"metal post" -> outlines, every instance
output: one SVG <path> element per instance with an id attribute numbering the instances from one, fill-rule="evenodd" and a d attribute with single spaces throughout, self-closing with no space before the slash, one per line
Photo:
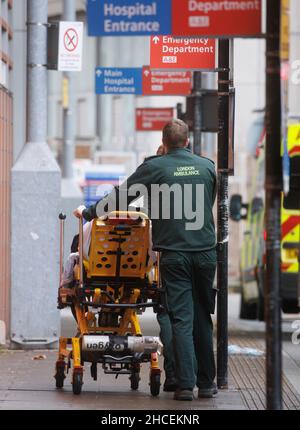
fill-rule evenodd
<path id="1" fill-rule="evenodd" d="M 79 263 L 80 285 L 81 289 L 83 286 L 83 220 L 81 217 L 79 220 Z"/>
<path id="2" fill-rule="evenodd" d="M 214 133 L 209 133 L 207 132 L 202 134 L 202 141 L 203 153 L 205 153 L 205 157 L 206 156 L 210 158 L 213 158 L 215 154 L 216 134 Z M 214 90 L 216 89 L 215 74 L 216 73 L 212 73 L 208 72 L 210 73 L 203 73 L 202 76 L 202 87 L 203 89 Z"/>
<path id="3" fill-rule="evenodd" d="M 27 73 L 27 127 L 26 132 L 27 138 L 27 142 L 45 142 L 47 137 L 47 38 L 48 0 L 43 0 L 39 1 L 33 0 L 28 0 L 27 5 L 27 64 L 28 68 Z"/>
<path id="4" fill-rule="evenodd" d="M 61 189 L 62 203 L 61 209 L 65 212 L 69 219 L 68 228 L 66 231 L 65 249 L 65 253 L 69 252 L 69 247 L 67 246 L 71 241 L 78 228 L 76 218 L 72 215 L 74 207 L 76 207 L 83 202 L 83 196 L 77 180 L 73 174 L 73 166 L 75 147 L 75 132 L 76 128 L 75 117 L 75 93 L 76 95 L 74 72 L 64 72 L 63 77 L 63 143 L 61 163 L 62 177 Z M 73 0 L 63 0 L 63 14 L 62 19 L 69 22 L 76 21 L 76 2 Z"/>
<path id="5" fill-rule="evenodd" d="M 282 372 L 281 339 L 281 317 L 280 294 L 281 257 L 280 253 L 281 233 L 281 222 L 280 218 L 281 210 L 282 168 L 280 151 L 281 145 L 281 110 L 280 77 L 280 22 L 281 2 L 267 0 L 267 25 L 266 70 L 266 181 L 265 185 L 266 193 L 266 262 L 265 295 L 266 335 L 266 375 L 267 409 L 278 410 L 282 409 Z"/>
<path id="6" fill-rule="evenodd" d="M 98 146 L 102 149 L 101 134 L 101 95 L 96 95 L 96 133 Z M 97 38 L 96 43 L 96 48 L 97 52 L 96 55 L 97 66 L 101 66 L 101 58 L 102 40 L 101 38 Z"/>
<path id="7" fill-rule="evenodd" d="M 219 388 L 228 388 L 228 169 L 229 121 L 229 57 L 230 47 L 228 39 L 219 40 L 219 69 L 221 70 L 218 75 L 219 118 L 218 151 L 218 234 L 218 257 L 217 280 L 218 291 L 217 304 L 217 384 Z"/>
<path id="8" fill-rule="evenodd" d="M 66 215 L 62 213 L 59 214 L 60 226 L 60 273 L 59 288 L 62 284 L 63 269 L 64 261 L 64 231 Z"/>
<path id="9" fill-rule="evenodd" d="M 194 72 L 193 94 L 194 98 L 194 122 L 193 143 L 194 153 L 198 155 L 201 155 L 202 150 L 201 143 L 201 72 Z"/>
<path id="10" fill-rule="evenodd" d="M 72 168 L 74 157 L 74 148 L 75 126 L 74 109 L 75 111 L 74 90 L 74 76 L 72 72 L 64 72 L 63 77 L 63 146 L 62 169 L 62 174 L 63 178 L 73 178 L 73 172 Z M 76 21 L 76 6 L 74 0 L 64 0 L 63 5 L 63 21 Z"/>

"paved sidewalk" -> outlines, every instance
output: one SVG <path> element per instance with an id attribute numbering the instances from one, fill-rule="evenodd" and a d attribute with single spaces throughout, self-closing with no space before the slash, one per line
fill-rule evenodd
<path id="1" fill-rule="evenodd" d="M 300 334 L 298 334 L 298 343 L 293 343 L 293 334 L 296 326 L 300 328 L 300 314 L 282 314 L 282 335 L 283 381 L 283 405 L 285 409 L 300 409 Z M 232 356 L 230 359 L 233 370 L 233 378 L 237 386 L 241 388 L 244 400 L 250 409 L 263 409 L 265 406 L 265 356 L 258 357 Z M 237 344 L 242 347 L 248 347 L 265 352 L 265 322 L 244 320 L 239 319 L 240 294 L 229 294 L 229 345 L 233 345 Z"/>
<path id="2" fill-rule="evenodd" d="M 65 379 L 65 386 L 63 390 L 56 390 L 53 376 L 56 357 L 56 351 L 1 351 L 0 356 L 0 410 L 13 410 L 17 409 L 26 410 L 68 409 L 125 410 L 129 409 L 140 410 L 211 410 L 215 409 L 244 410 L 249 409 L 253 410 L 265 408 L 265 356 L 251 357 L 243 355 L 230 355 L 229 360 L 229 389 L 220 391 L 217 397 L 213 399 L 198 399 L 191 402 L 177 402 L 172 399 L 172 393 L 161 392 L 160 396 L 156 398 L 150 397 L 148 382 L 149 373 L 147 364 L 142 365 L 142 378 L 139 391 L 134 392 L 130 390 L 128 377 L 124 375 L 116 379 L 111 375 L 106 375 L 99 369 L 99 379 L 96 383 L 89 375 L 89 363 L 85 368 L 83 390 L 81 396 L 73 396 L 70 375 Z M 283 394 L 284 408 L 300 410 L 300 395 L 293 380 L 295 376 L 299 380 L 300 368 L 295 360 L 289 357 L 289 361 L 285 363 L 285 373 L 283 379 Z M 264 346 L 262 340 L 234 336 L 230 339 L 230 343 L 244 347 L 258 348 L 263 351 Z M 41 360 L 32 360 L 38 356 L 42 356 Z M 289 356 L 286 351 L 284 355 Z"/>
<path id="3" fill-rule="evenodd" d="M 180 402 L 172 400 L 172 393 L 163 393 L 157 398 L 151 398 L 148 383 L 148 365 L 143 365 L 142 378 L 139 391 L 135 392 L 130 390 L 128 377 L 125 375 L 115 380 L 112 375 L 105 375 L 99 370 L 99 380 L 96 382 L 92 380 L 89 374 L 89 365 L 86 365 L 83 390 L 80 396 L 73 396 L 69 374 L 63 390 L 56 390 L 53 376 L 56 356 L 55 351 L 5 351 L 0 354 L 0 409 L 31 409 L 35 410 L 40 409 L 46 410 L 53 409 L 72 409 L 125 410 L 129 409 L 140 410 L 169 410 L 184 409 L 188 410 L 231 409 L 246 409 L 240 392 L 231 386 L 229 390 L 221 391 L 216 399 L 198 399 L 191 402 Z M 38 360 L 33 360 L 33 356 L 46 355 L 46 359 Z"/>
<path id="4" fill-rule="evenodd" d="M 249 321 L 242 321 L 238 319 L 239 296 L 235 294 L 229 294 L 229 334 L 229 345 L 235 345 L 242 348 L 248 347 L 263 352 L 262 356 L 229 355 L 229 389 L 220 391 L 217 397 L 213 399 L 198 399 L 191 402 L 179 402 L 172 399 L 172 393 L 161 392 L 160 396 L 156 398 L 151 397 L 148 383 L 149 375 L 149 364 L 142 365 L 142 378 L 139 391 L 131 392 L 128 376 L 124 375 L 116 379 L 111 375 L 105 375 L 99 365 L 97 383 L 90 378 L 90 366 L 87 362 L 85 369 L 83 390 L 80 396 L 73 395 L 70 374 L 65 381 L 65 386 L 63 390 L 56 390 L 53 376 L 56 357 L 56 351 L 14 351 L 0 350 L 0 410 L 50 410 L 54 409 L 109 410 L 194 410 L 246 410 L 265 409 L 265 360 L 264 323 Z M 290 332 L 284 328 L 286 339 L 283 343 L 283 361 L 284 365 L 283 386 L 283 398 L 284 408 L 300 410 L 300 345 L 292 344 Z M 149 334 L 149 329 L 153 330 L 155 319 L 148 314 L 149 321 L 144 321 L 144 331 Z M 290 327 L 293 317 L 289 318 L 284 327 Z M 33 361 L 33 358 L 40 355 L 42 359 Z M 299 315 L 294 318 L 300 320 Z"/>

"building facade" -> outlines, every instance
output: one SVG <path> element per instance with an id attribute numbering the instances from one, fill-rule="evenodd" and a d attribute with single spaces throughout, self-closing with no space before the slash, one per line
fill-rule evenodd
<path id="1" fill-rule="evenodd" d="M 6 331 L 9 326 L 10 292 L 10 256 L 11 248 L 10 244 L 11 226 L 11 185 L 10 172 L 13 160 L 13 112 L 12 83 L 13 64 L 12 57 L 12 49 L 13 33 L 12 18 L 13 0 L 0 0 L 0 25 L 1 29 L 0 34 L 0 219 L 1 217 L 0 226 L 0 344 L 2 339 L 5 339 Z"/>

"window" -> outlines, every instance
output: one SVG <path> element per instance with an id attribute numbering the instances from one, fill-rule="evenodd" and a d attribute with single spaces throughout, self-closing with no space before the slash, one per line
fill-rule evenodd
<path id="1" fill-rule="evenodd" d="M 5 87 L 9 88 L 10 74 L 12 67 L 11 55 L 12 49 L 12 2 L 7 0 L 1 0 L 0 3 L 0 83 Z"/>

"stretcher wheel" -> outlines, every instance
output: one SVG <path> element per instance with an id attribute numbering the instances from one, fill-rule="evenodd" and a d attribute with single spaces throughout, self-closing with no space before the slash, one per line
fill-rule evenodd
<path id="1" fill-rule="evenodd" d="M 83 382 L 83 375 L 79 373 L 73 373 L 72 384 L 73 394 L 77 395 L 81 394 Z"/>
<path id="2" fill-rule="evenodd" d="M 151 373 L 150 376 L 150 389 L 151 395 L 155 397 L 159 395 L 160 391 L 160 384 L 161 386 L 160 377 L 160 373 Z"/>
<path id="3" fill-rule="evenodd" d="M 139 386 L 139 382 L 141 378 L 140 377 L 140 373 L 138 372 L 132 372 L 131 376 L 130 377 L 131 385 L 131 389 L 134 390 L 138 390 Z"/>
<path id="4" fill-rule="evenodd" d="M 66 377 L 64 372 L 65 370 L 65 363 L 59 362 L 60 363 L 56 363 L 56 373 L 54 377 L 55 377 L 56 383 L 56 388 L 60 389 L 63 388 L 64 382 L 65 377 Z"/>

